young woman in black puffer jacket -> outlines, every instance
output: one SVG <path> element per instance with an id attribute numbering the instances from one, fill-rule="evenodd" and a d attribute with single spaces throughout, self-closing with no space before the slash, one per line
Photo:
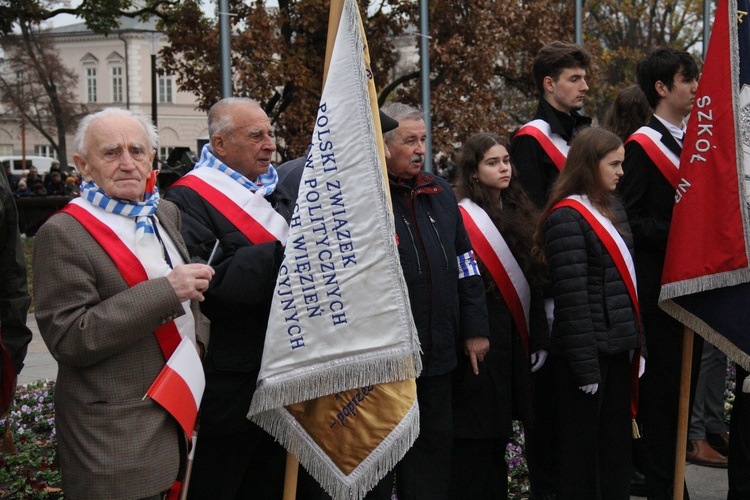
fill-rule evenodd
<path id="1" fill-rule="evenodd" d="M 631 390 L 639 373 L 640 343 L 639 320 L 632 255 L 633 243 L 624 207 L 614 195 L 616 185 L 622 175 L 623 147 L 619 137 L 604 129 L 593 127 L 580 132 L 572 142 L 566 164 L 553 187 L 535 237 L 537 251 L 542 253 L 548 265 L 555 306 L 549 361 L 555 371 L 558 450 L 557 460 L 559 471 L 558 499 L 585 499 L 628 500 L 629 494 L 631 451 L 631 421 L 636 403 Z"/>

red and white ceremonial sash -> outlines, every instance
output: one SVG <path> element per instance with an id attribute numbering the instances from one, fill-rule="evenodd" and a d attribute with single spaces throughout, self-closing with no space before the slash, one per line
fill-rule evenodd
<path id="1" fill-rule="evenodd" d="M 637 142 L 644 150 L 673 188 L 677 189 L 679 182 L 679 157 L 667 147 L 661 140 L 663 136 L 659 131 L 647 126 L 643 126 L 631 135 L 626 141 L 626 143 L 633 141 Z"/>
<path id="2" fill-rule="evenodd" d="M 564 139 L 560 135 L 552 133 L 549 123 L 540 119 L 536 119 L 524 125 L 516 132 L 515 136 L 530 136 L 536 139 L 553 162 L 558 170 L 562 170 L 564 166 L 570 147 Z"/>
<path id="3" fill-rule="evenodd" d="M 527 355 L 529 354 L 529 318 L 531 294 L 529 285 L 521 268 L 501 234 L 486 212 L 472 201 L 468 199 L 462 199 L 459 204 L 464 224 L 475 252 L 492 277 L 510 310 L 518 329 Z"/>
<path id="4" fill-rule="evenodd" d="M 637 293 L 635 268 L 632 256 L 625 242 L 610 220 L 591 204 L 587 197 L 579 195 L 572 195 L 560 201 L 553 207 L 552 211 L 562 207 L 569 207 L 579 212 L 589 224 L 612 258 L 626 286 L 635 312 L 636 322 L 640 333 L 641 317 Z M 636 417 L 638 404 L 638 374 L 641 348 L 640 343 L 631 361 L 632 386 L 631 391 L 631 414 L 634 419 Z"/>
<path id="5" fill-rule="evenodd" d="M 146 394 L 164 407 L 180 424 L 187 436 L 191 436 L 205 385 L 205 381 L 201 361 L 195 348 L 195 324 L 193 315 L 188 304 L 183 303 L 186 314 L 179 318 L 179 323 L 172 321 L 158 328 L 155 334 L 167 363 L 148 390 Z M 120 222 L 127 222 L 124 217 L 107 212 L 94 206 L 79 197 L 67 204 L 61 211 L 74 217 L 91 235 L 110 257 L 127 284 L 131 287 L 149 279 L 145 268 L 133 251 L 135 238 L 133 230 L 133 241 L 127 241 L 114 228 Z M 171 251 L 169 257 L 178 262 L 182 260 L 177 251 Z M 168 251 L 170 246 L 174 248 L 165 232 L 162 236 Z"/>
<path id="6" fill-rule="evenodd" d="M 255 245 L 275 241 L 286 243 L 289 225 L 283 217 L 275 211 L 269 202 L 262 196 L 257 195 L 240 184 L 227 175 L 215 169 L 207 167 L 202 167 L 191 171 L 173 184 L 173 186 L 185 186 L 194 190 L 234 225 Z"/>

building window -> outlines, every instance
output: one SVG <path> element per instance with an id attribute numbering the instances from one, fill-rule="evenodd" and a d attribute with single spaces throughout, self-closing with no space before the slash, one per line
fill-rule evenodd
<path id="1" fill-rule="evenodd" d="M 170 146 L 160 146 L 158 149 L 158 157 L 163 160 L 166 161 L 171 153 L 174 149 L 174 147 Z"/>
<path id="2" fill-rule="evenodd" d="M 122 66 L 112 66 L 110 69 L 111 75 L 112 97 L 112 102 L 123 102 L 123 87 Z"/>
<path id="3" fill-rule="evenodd" d="M 87 98 L 87 102 L 92 103 L 97 103 L 97 73 L 96 68 L 92 67 L 88 67 L 86 70 L 86 78 Z"/>
<path id="4" fill-rule="evenodd" d="M 158 99 L 159 103 L 173 103 L 173 75 L 161 75 L 159 78 L 158 88 L 159 92 L 159 97 Z"/>
<path id="5" fill-rule="evenodd" d="M 13 154 L 13 145 L 11 144 L 0 144 L 0 156 L 12 156 Z"/>
<path id="6" fill-rule="evenodd" d="M 34 151 L 35 156 L 41 156 L 53 158 L 55 157 L 55 149 L 50 145 L 46 144 L 44 145 L 35 145 Z"/>

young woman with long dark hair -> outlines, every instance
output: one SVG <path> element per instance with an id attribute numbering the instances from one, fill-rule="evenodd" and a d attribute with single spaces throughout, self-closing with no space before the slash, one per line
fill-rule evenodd
<path id="1" fill-rule="evenodd" d="M 540 219 L 535 250 L 542 251 L 548 265 L 555 306 L 549 362 L 554 370 L 556 403 L 558 411 L 557 428 L 558 500 L 583 499 L 628 500 L 631 472 L 631 442 L 635 400 L 632 391 L 641 367 L 639 315 L 632 255 L 633 243 L 624 207 L 613 193 L 622 174 L 624 154 L 622 142 L 616 135 L 602 128 L 593 127 L 581 131 L 572 142 L 565 166 L 552 188 L 549 201 Z"/>
<path id="2" fill-rule="evenodd" d="M 505 460 L 505 450 L 512 433 L 512 420 L 521 420 L 531 425 L 531 370 L 540 367 L 546 359 L 549 336 L 541 289 L 544 266 L 531 256 L 532 239 L 537 216 L 536 209 L 523 190 L 509 159 L 507 142 L 496 134 L 480 133 L 471 137 L 462 147 L 456 171 L 456 190 L 463 219 L 485 283 L 490 327 L 490 349 L 476 374 L 464 356 L 454 376 L 454 438 L 451 489 L 451 498 L 497 499 L 507 497 L 507 466 Z"/>

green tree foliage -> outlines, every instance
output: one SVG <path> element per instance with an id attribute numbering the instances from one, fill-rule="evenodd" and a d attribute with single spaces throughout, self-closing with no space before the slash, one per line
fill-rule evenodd
<path id="1" fill-rule="evenodd" d="M 635 82 L 635 72 L 638 61 L 652 48 L 662 46 L 671 46 L 677 49 L 690 51 L 699 59 L 703 32 L 703 14 L 704 0 L 591 0 L 585 3 L 584 32 L 584 41 L 596 61 L 596 85 L 592 86 L 587 112 L 601 118 L 619 90 Z"/>
<path id="2" fill-rule="evenodd" d="M 230 1 L 232 78 L 234 95 L 252 97 L 262 104 L 283 141 L 278 153 L 287 159 L 302 155 L 309 144 L 321 93 L 330 3 L 325 0 L 279 0 L 277 9 L 268 9 L 263 0 L 250 3 Z M 199 107 L 205 110 L 220 98 L 220 75 L 217 21 L 204 16 L 195 0 L 186 0 L 169 13 L 174 22 L 165 23 L 164 28 L 170 40 L 170 46 L 162 50 L 163 71 L 175 74 L 181 89 L 193 92 L 200 96 Z M 368 41 L 375 81 L 381 88 L 396 57 L 388 35 L 401 33 L 405 17 L 401 15 L 406 3 L 402 0 L 386 0 L 376 5 L 368 0 L 360 0 L 361 12 L 369 13 L 363 20 Z"/>
<path id="3" fill-rule="evenodd" d="M 448 153 L 472 134 L 481 131 L 490 131 L 502 134 L 509 132 L 526 121 L 534 113 L 536 106 L 531 68 L 534 56 L 539 48 L 546 42 L 557 39 L 572 41 L 572 2 L 527 1 L 501 2 L 490 0 L 431 0 L 430 5 L 430 45 L 432 129 L 434 150 Z M 418 103 L 420 91 L 418 80 L 413 80 L 400 88 L 396 94 L 396 99 Z M 414 23 L 418 25 L 417 12 L 410 12 Z"/>
<path id="4" fill-rule="evenodd" d="M 430 73 L 434 149 L 449 153 L 468 136 L 483 129 L 503 133 L 513 130 L 533 116 L 537 98 L 531 73 L 533 59 L 540 46 L 554 40 L 574 41 L 574 2 L 567 0 L 429 0 Z M 278 0 L 278 8 L 268 9 L 266 0 L 230 0 L 233 94 L 256 98 L 269 114 L 283 145 L 280 152 L 285 159 L 303 154 L 309 142 L 320 96 L 327 31 L 329 0 Z M 586 104 L 586 114 L 601 118 L 618 90 L 634 82 L 636 64 L 650 49 L 664 44 L 698 53 L 702 39 L 703 0 L 585 0 L 583 15 L 584 44 L 593 55 L 594 63 L 589 80 L 591 88 Z M 51 9 L 49 0 L 0 0 L 0 26 L 6 34 L 19 19 L 37 22 L 68 12 L 83 18 L 93 30 L 105 33 L 117 26 L 118 16 L 159 16 L 171 46 L 162 50 L 162 72 L 176 74 L 180 89 L 196 93 L 199 97 L 198 107 L 205 110 L 220 97 L 218 31 L 216 18 L 203 15 L 198 0 L 85 0 L 77 7 Z M 419 64 L 395 70 L 400 55 L 394 51 L 393 40 L 419 28 L 419 0 L 359 0 L 381 103 L 396 99 L 416 104 L 420 103 Z M 421 35 L 415 33 L 412 44 L 417 48 Z"/>
<path id="5" fill-rule="evenodd" d="M 133 18 L 153 15 L 165 19 L 164 13 L 173 6 L 179 4 L 179 0 L 83 0 L 75 7 L 68 6 L 69 2 L 48 0 L 0 0 L 0 34 L 6 35 L 12 33 L 17 23 L 25 23 L 38 24 L 62 14 L 68 14 L 78 17 L 85 22 L 89 28 L 98 33 L 108 33 L 120 26 L 117 18 L 124 16 Z"/>

